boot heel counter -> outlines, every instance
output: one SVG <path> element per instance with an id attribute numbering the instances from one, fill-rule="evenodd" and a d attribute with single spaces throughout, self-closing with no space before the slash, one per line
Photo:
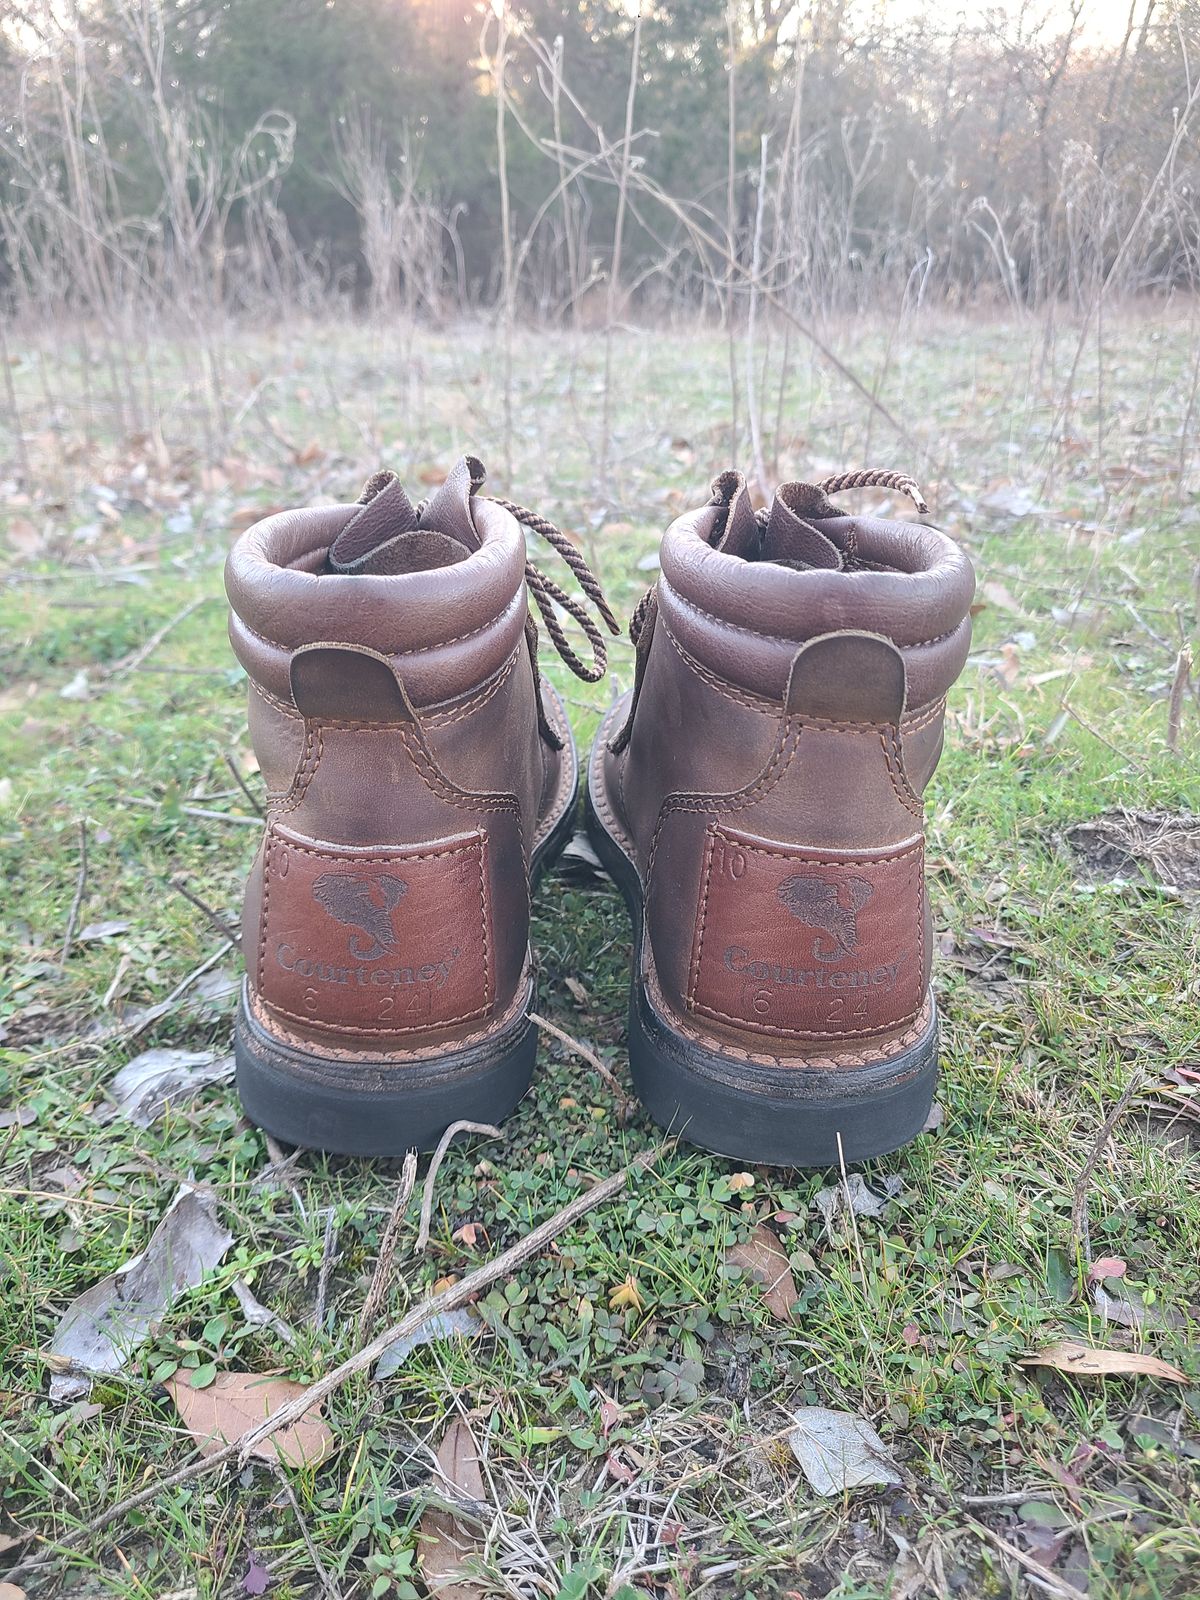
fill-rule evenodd
<path id="1" fill-rule="evenodd" d="M 928 981 L 927 925 L 921 836 L 879 849 L 831 849 L 790 845 L 714 822 L 706 829 L 698 909 L 685 998 L 689 1011 L 740 1030 L 800 1040 L 826 1041 L 881 1034 L 906 1027 L 921 1013 Z"/>
<path id="2" fill-rule="evenodd" d="M 262 851 L 256 944 L 245 953 L 259 999 L 272 1013 L 307 1030 L 363 1036 L 395 1036 L 457 1026 L 486 1016 L 496 1001 L 496 985 L 487 834 L 481 829 L 418 845 L 396 848 L 336 846 L 311 840 L 275 822 L 269 826 Z"/>

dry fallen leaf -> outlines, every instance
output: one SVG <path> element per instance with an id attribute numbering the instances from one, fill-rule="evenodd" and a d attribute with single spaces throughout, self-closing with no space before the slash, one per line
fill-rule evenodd
<path id="1" fill-rule="evenodd" d="M 865 1420 L 855 1415 L 818 1407 L 805 1407 L 793 1413 L 794 1428 L 788 1433 L 788 1442 L 803 1472 L 816 1493 L 830 1497 L 859 1486 L 875 1484 L 898 1485 L 903 1481 L 878 1434 Z"/>
<path id="2" fill-rule="evenodd" d="M 1017 1362 L 1022 1367 L 1045 1366 L 1059 1371 L 1084 1375 L 1142 1375 L 1162 1378 L 1173 1382 L 1188 1383 L 1188 1378 L 1180 1369 L 1154 1356 L 1141 1352 L 1110 1350 L 1091 1347 L 1074 1340 L 1061 1340 Z"/>
<path id="3" fill-rule="evenodd" d="M 45 1356 L 53 1374 L 49 1390 L 52 1401 L 74 1399 L 86 1394 L 90 1386 L 89 1373 L 111 1374 L 121 1371 L 151 1329 L 185 1288 L 195 1286 L 221 1260 L 233 1239 L 218 1221 L 216 1201 L 186 1184 L 181 1187 L 142 1252 L 77 1297 L 65 1311 Z"/>
<path id="4" fill-rule="evenodd" d="M 481 1552 L 482 1546 L 472 1529 L 450 1512 L 431 1506 L 421 1515 L 419 1557 L 424 1579 L 430 1591 L 446 1600 L 477 1600 L 484 1592 L 484 1586 L 464 1575 L 463 1564 L 466 1559 Z M 448 1427 L 435 1456 L 444 1482 L 466 1499 L 486 1503 L 487 1495 L 479 1462 L 478 1447 L 467 1423 L 457 1418 Z"/>
<path id="5" fill-rule="evenodd" d="M 201 1389 L 193 1388 L 186 1376 L 170 1378 L 165 1385 L 203 1457 L 211 1456 L 287 1402 L 305 1392 L 302 1384 L 277 1376 L 250 1373 L 218 1372 L 212 1383 Z M 292 1466 L 314 1466 L 323 1461 L 333 1448 L 334 1437 L 317 1404 L 311 1407 L 297 1422 L 254 1444 L 251 1454 L 268 1461 L 278 1460 Z"/>
<path id="6" fill-rule="evenodd" d="M 390 1376 L 404 1363 L 412 1352 L 420 1346 L 457 1336 L 468 1338 L 478 1337 L 484 1330 L 485 1324 L 467 1308 L 462 1308 L 446 1313 L 441 1313 L 427 1319 L 416 1332 L 389 1345 L 380 1357 L 373 1375 L 374 1382 Z"/>
<path id="7" fill-rule="evenodd" d="M 794 1321 L 793 1307 L 798 1297 L 787 1254 L 777 1236 L 764 1224 L 760 1224 L 746 1241 L 732 1246 L 726 1252 L 726 1263 L 741 1269 L 763 1287 L 762 1299 L 774 1317 L 783 1322 Z"/>
<path id="8" fill-rule="evenodd" d="M 203 1086 L 233 1078 L 234 1060 L 232 1055 L 218 1058 L 213 1051 L 193 1052 L 180 1049 L 159 1047 L 143 1052 L 125 1064 L 114 1076 L 109 1090 L 119 1111 L 138 1127 L 147 1128 L 154 1124 L 170 1104 L 180 1105 L 194 1098 Z"/>
<path id="9" fill-rule="evenodd" d="M 639 1288 L 632 1275 L 627 1275 L 623 1282 L 612 1289 L 609 1295 L 609 1309 L 614 1311 L 629 1307 L 641 1312 L 644 1305 Z"/>

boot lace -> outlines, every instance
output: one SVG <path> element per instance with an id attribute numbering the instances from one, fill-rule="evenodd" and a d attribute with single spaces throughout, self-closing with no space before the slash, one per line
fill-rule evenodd
<path id="1" fill-rule="evenodd" d="M 584 682 L 593 683 L 601 680 L 607 668 L 607 648 L 604 636 L 582 602 L 568 593 L 530 559 L 526 563 L 526 582 L 557 653 L 573 673 Z M 537 533 L 559 554 L 574 576 L 584 594 L 612 635 L 620 635 L 620 626 L 609 605 L 598 580 L 585 559 L 574 547 L 568 536 L 552 522 L 527 508 L 503 498 L 488 496 L 493 502 L 509 512 L 519 523 Z M 581 659 L 570 643 L 556 613 L 555 606 L 570 614 L 588 640 L 592 657 L 590 664 Z"/>

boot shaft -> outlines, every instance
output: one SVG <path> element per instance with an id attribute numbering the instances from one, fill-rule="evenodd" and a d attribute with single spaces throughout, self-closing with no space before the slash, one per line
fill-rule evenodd
<path id="1" fill-rule="evenodd" d="M 677 520 L 663 536 L 659 582 L 635 615 L 637 666 L 634 691 L 601 728 L 588 777 L 593 839 L 634 909 L 637 943 L 630 1046 L 640 1092 L 660 1121 L 692 1124 L 696 1141 L 738 1157 L 793 1162 L 837 1160 L 842 1131 L 845 1155 L 877 1153 L 909 1138 L 928 1107 L 935 1068 L 936 1028 L 930 985 L 931 930 L 924 870 L 923 791 L 941 752 L 946 694 L 967 656 L 974 579 L 969 563 L 951 540 L 927 526 L 841 515 L 828 494 L 870 478 L 915 493 L 911 480 L 890 474 L 782 488 L 770 509 L 755 513 L 740 475 L 725 474 L 707 507 Z"/>
<path id="2" fill-rule="evenodd" d="M 548 804 L 574 781 L 573 761 L 539 731 L 539 687 L 529 643 L 523 534 L 511 514 L 490 502 L 472 499 L 470 475 L 446 486 L 420 523 L 409 505 L 335 507 L 285 513 L 255 526 L 234 547 L 227 566 L 231 641 L 249 676 L 249 729 L 270 794 L 267 828 L 247 885 L 243 931 L 251 1002 L 268 1024 L 331 1048 L 376 1052 L 414 1051 L 484 1027 L 521 1004 L 528 985 L 529 866 Z"/>

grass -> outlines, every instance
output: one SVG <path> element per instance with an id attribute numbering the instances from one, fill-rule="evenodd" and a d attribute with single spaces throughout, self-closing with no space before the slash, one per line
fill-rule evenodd
<path id="1" fill-rule="evenodd" d="M 1187 321 L 1133 309 L 1082 362 L 1065 416 L 1062 389 L 1076 330 L 940 317 L 890 335 L 872 324 L 841 331 L 843 353 L 916 432 L 938 520 L 969 545 L 983 582 L 973 658 L 951 699 L 947 748 L 927 806 L 945 1043 L 941 1128 L 864 1170 L 869 1185 L 902 1180 L 883 1217 L 826 1226 L 814 1198 L 837 1174 L 736 1167 L 683 1146 L 483 1300 L 481 1338 L 422 1347 L 385 1383 L 353 1379 L 328 1404 L 338 1449 L 322 1468 L 289 1473 L 295 1506 L 266 1465 L 183 1484 L 67 1555 L 53 1542 L 191 1458 L 162 1379 L 212 1364 L 314 1378 L 349 1354 L 400 1168 L 304 1155 L 281 1177 L 228 1085 L 211 1087 L 143 1132 L 112 1113 L 105 1089 L 121 1064 L 148 1044 L 227 1050 L 236 957 L 170 878 L 233 920 L 256 831 L 189 811 L 251 812 L 224 759 L 248 769 L 243 682 L 225 643 L 219 572 L 232 527 L 269 506 L 351 493 L 380 459 L 428 480 L 464 449 L 503 459 L 498 369 L 478 328 L 389 340 L 356 328 L 253 333 L 225 350 L 224 397 L 240 428 L 205 453 L 189 352 L 163 341 L 157 437 L 121 434 L 65 337 L 19 343 L 13 373 L 36 479 L 0 522 L 10 557 L 0 603 L 4 961 L 0 965 L 0 1170 L 2 1535 L 32 1530 L 30 1593 L 238 1595 L 253 1554 L 281 1597 L 316 1591 L 310 1540 L 340 1595 L 421 1594 L 417 1525 L 429 1500 L 431 1451 L 456 1413 L 484 1440 L 492 1508 L 484 1562 L 500 1593 L 557 1597 L 997 1595 L 1055 1591 L 1004 1550 L 1014 1546 L 1092 1596 L 1152 1600 L 1200 1593 L 1200 1175 L 1196 1092 L 1200 1023 L 1195 897 L 1130 865 L 1117 875 L 1071 846 L 1072 828 L 1122 807 L 1179 814 L 1200 809 L 1198 703 L 1187 693 L 1175 749 L 1168 748 L 1168 698 L 1180 644 L 1196 637 L 1200 493 L 1188 452 Z M 633 608 L 660 528 L 728 462 L 725 349 L 715 335 L 620 335 L 610 504 L 594 518 L 602 350 L 553 337 L 522 338 L 515 353 L 513 473 L 497 486 L 585 534 L 618 610 Z M 413 1199 L 385 1317 L 396 1318 L 438 1278 L 466 1273 L 656 1138 L 640 1112 L 622 1126 L 612 1092 L 576 1056 L 550 1041 L 530 1094 L 497 1140 L 455 1146 L 439 1173 L 431 1248 L 418 1260 Z M 44 1352 L 66 1302 L 138 1251 L 183 1179 L 209 1186 L 236 1241 L 212 1278 L 179 1301 L 122 1376 L 97 1383 L 88 1406 L 61 1411 L 47 1402 Z M 578 870 L 546 879 L 534 916 L 543 1011 L 622 1072 L 629 929 L 615 890 Z M 791 1409 L 812 1403 L 871 1418 L 905 1475 L 904 1487 L 817 1500 L 781 1440 Z M 862 465 L 867 417 L 815 364 L 787 370 L 779 476 Z M 1190 1383 L 1064 1377 L 1016 1364 L 1025 1352 L 1067 1335 L 1115 1349 L 1145 1348 L 1184 1368 Z M 800 1296 L 796 1323 L 776 1322 L 724 1254 L 765 1220 L 782 1235 Z M 1150 1315 L 1140 1328 L 1111 1326 L 1094 1310 L 1071 1217 L 1083 1176 L 1091 1259 L 1119 1256 Z M 90 864 L 80 924 L 127 923 L 62 955 L 86 821 Z M 294 1349 L 244 1319 L 230 1286 L 239 1275 L 298 1332 Z M 584 690 L 552 664 L 584 744 L 613 686 Z M 1008 485 L 1028 490 L 1041 510 L 1015 519 L 994 508 Z M 209 960 L 211 973 L 138 1029 L 142 1016 Z M 1130 1104 L 1086 1173 L 1098 1131 L 1132 1081 Z M 871 463 L 912 465 L 875 422 Z M 333 1244 L 323 1318 L 313 1321 L 327 1236 Z M 617 649 L 613 677 L 628 682 L 631 652 Z"/>

